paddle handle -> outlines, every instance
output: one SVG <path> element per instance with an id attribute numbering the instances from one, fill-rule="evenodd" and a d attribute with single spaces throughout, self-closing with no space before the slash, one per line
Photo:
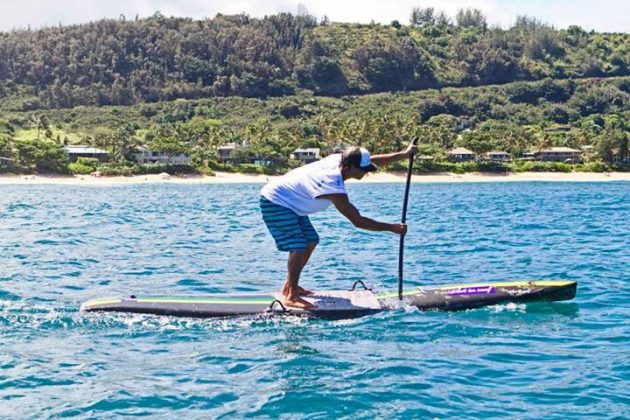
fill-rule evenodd
<path id="1" fill-rule="evenodd" d="M 414 157 L 414 152 L 409 156 L 409 160 L 407 174 L 404 197 L 401 223 L 406 223 L 408 203 L 409 192 L 410 188 L 411 177 L 413 169 Z M 399 256 L 399 261 L 398 294 L 399 300 L 402 300 L 403 286 L 403 272 L 404 250 L 404 243 L 405 235 L 401 233 L 400 237 Z M 418 141 L 418 137 L 414 137 L 412 141 L 413 145 L 417 145 Z"/>

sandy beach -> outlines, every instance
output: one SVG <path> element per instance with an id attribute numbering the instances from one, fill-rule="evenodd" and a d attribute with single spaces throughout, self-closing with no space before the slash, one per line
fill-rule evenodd
<path id="1" fill-rule="evenodd" d="M 0 185 L 19 184 L 29 185 L 34 184 L 85 185 L 113 185 L 157 183 L 255 183 L 263 184 L 272 180 L 274 176 L 217 172 L 215 176 L 202 176 L 188 175 L 183 177 L 179 176 L 168 176 L 164 174 L 137 175 L 133 176 L 95 177 L 88 175 L 65 176 L 57 175 L 0 175 Z M 567 173 L 550 173 L 528 172 L 522 173 L 501 175 L 493 173 L 475 173 L 457 174 L 451 173 L 424 175 L 416 175 L 412 176 L 412 182 L 427 183 L 455 183 L 478 182 L 521 182 L 535 181 L 558 182 L 595 182 L 630 181 L 630 173 L 617 172 L 607 173 L 585 173 L 581 172 Z M 370 174 L 361 181 L 352 180 L 348 182 L 368 182 L 377 183 L 404 182 L 407 177 L 404 173 L 380 173 Z"/>

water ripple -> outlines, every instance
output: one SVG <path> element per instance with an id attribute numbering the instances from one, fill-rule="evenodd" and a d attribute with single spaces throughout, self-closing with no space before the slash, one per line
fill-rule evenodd
<path id="1" fill-rule="evenodd" d="M 622 418 L 630 416 L 628 327 L 630 262 L 629 183 L 503 183 L 494 184 L 415 184 L 411 190 L 405 269 L 407 286 L 478 280 L 573 279 L 580 281 L 579 295 L 573 302 L 502 305 L 457 313 L 422 312 L 410 307 L 359 319 L 329 322 L 294 318 L 194 319 L 125 314 L 79 314 L 79 303 L 93 297 L 135 293 L 178 294 L 245 292 L 278 289 L 284 278 L 285 256 L 276 252 L 257 211 L 258 185 L 142 185 L 101 188 L 62 186 L 0 186 L 0 408 L 16 417 L 74 417 L 107 418 L 140 415 L 169 419 L 180 414 L 193 418 L 275 417 L 292 418 L 443 418 L 448 417 L 493 418 Z M 323 240 L 302 275 L 307 287 L 345 289 L 360 278 L 379 290 L 396 288 L 398 238 L 393 235 L 356 230 L 332 209 L 311 217 Z M 392 222 L 398 220 L 403 185 L 355 184 L 349 187 L 350 197 L 364 214 Z"/>

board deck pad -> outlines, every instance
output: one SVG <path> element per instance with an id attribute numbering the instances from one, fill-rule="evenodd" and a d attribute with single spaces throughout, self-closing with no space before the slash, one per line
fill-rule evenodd
<path id="1" fill-rule="evenodd" d="M 305 296 L 303 298 L 317 307 L 311 311 L 341 311 L 372 310 L 381 310 L 382 308 L 374 293 L 370 291 L 314 291 L 314 295 Z M 282 302 L 282 294 L 278 293 L 273 296 Z"/>

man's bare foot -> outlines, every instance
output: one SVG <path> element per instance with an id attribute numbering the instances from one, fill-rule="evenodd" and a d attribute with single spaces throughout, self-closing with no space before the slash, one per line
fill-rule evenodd
<path id="1" fill-rule="evenodd" d="M 305 296 L 312 295 L 315 293 L 311 291 L 303 288 L 299 286 L 297 286 L 297 295 L 300 296 Z M 291 289 L 288 284 L 285 284 L 281 292 L 284 296 L 291 294 Z"/>
<path id="2" fill-rule="evenodd" d="M 315 293 L 309 290 L 303 288 L 299 286 L 297 287 L 298 291 L 298 295 L 301 296 L 303 296 L 314 295 Z"/>
<path id="3" fill-rule="evenodd" d="M 284 295 L 283 304 L 288 307 L 290 307 L 308 310 L 316 309 L 316 306 L 297 295 L 288 296 Z"/>

